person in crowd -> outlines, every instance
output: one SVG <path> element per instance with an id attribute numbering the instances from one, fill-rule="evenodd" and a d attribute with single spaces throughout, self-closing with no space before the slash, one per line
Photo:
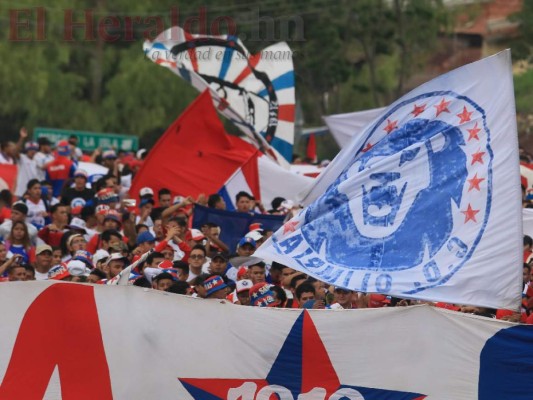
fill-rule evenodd
<path id="1" fill-rule="evenodd" d="M 162 212 L 166 209 L 171 206 L 172 202 L 172 198 L 170 189 L 165 188 L 161 188 L 158 192 L 158 207 L 154 207 L 150 215 L 151 219 L 155 222 L 155 220 L 161 217 Z"/>
<path id="2" fill-rule="evenodd" d="M 242 191 L 236 194 L 236 212 L 247 213 L 251 213 L 254 207 L 254 198 L 248 193 L 244 191 Z"/>
<path id="3" fill-rule="evenodd" d="M 129 265 L 128 259 L 124 257 L 121 253 L 113 253 L 108 259 L 104 265 L 104 271 L 107 275 L 107 278 L 110 279 L 114 278 L 116 276 Z"/>
<path id="4" fill-rule="evenodd" d="M 94 196 L 94 190 L 87 187 L 88 177 L 87 172 L 81 169 L 76 169 L 73 175 L 73 185 L 66 185 L 61 194 L 61 204 L 67 206 L 71 209 L 81 206 L 82 207 L 93 202 Z"/>
<path id="5" fill-rule="evenodd" d="M 50 269 L 53 265 L 53 256 L 52 258 L 53 251 L 52 247 L 46 244 L 37 246 L 35 253 L 35 262 L 33 265 L 35 269 L 35 280 L 44 280 L 48 279 L 48 273 Z"/>
<path id="6" fill-rule="evenodd" d="M 7 270 L 8 281 L 12 282 L 15 281 L 25 281 L 26 279 L 26 270 L 23 264 L 15 263 L 14 263 L 8 267 Z"/>
<path id="7" fill-rule="evenodd" d="M 37 138 L 38 150 L 36 154 L 35 153 L 34 159 L 36 166 L 36 174 L 34 177 L 41 181 L 41 182 L 46 179 L 46 172 L 48 165 L 54 161 L 54 156 L 52 150 L 52 142 L 48 138 L 44 137 Z"/>
<path id="8" fill-rule="evenodd" d="M 0 225 L 0 237 L 5 240 L 9 235 L 11 231 L 12 224 L 16 222 L 22 222 L 26 225 L 32 244 L 36 244 L 37 232 L 37 228 L 33 225 L 27 222 L 26 220 L 28 213 L 28 209 L 27 205 L 23 202 L 17 202 L 12 205 L 11 210 L 11 219 L 4 221 L 4 223 Z"/>
<path id="9" fill-rule="evenodd" d="M 27 216 L 26 221 L 34 225 L 38 229 L 43 228 L 46 220 L 48 216 L 48 207 L 42 197 L 42 193 L 41 184 L 39 180 L 35 179 L 30 179 L 27 184 L 27 197 L 25 203 L 28 208 L 28 212 Z"/>
<path id="10" fill-rule="evenodd" d="M 315 300 L 315 294 L 316 292 L 314 287 L 311 283 L 303 282 L 297 288 L 295 294 L 295 298 L 298 304 L 298 308 L 304 308 L 305 303 L 310 300 Z"/>
<path id="11" fill-rule="evenodd" d="M 15 192 L 15 195 L 20 198 L 24 196 L 28 182 L 33 179 L 37 179 L 39 182 L 37 166 L 35 156 L 38 150 L 38 143 L 31 141 L 24 143 L 28 136 L 28 132 L 24 127 L 20 131 L 20 139 L 17 145 L 17 150 L 16 148 L 17 156 L 16 155 L 18 171 L 17 176 L 17 184 Z"/>
<path id="12" fill-rule="evenodd" d="M 205 297 L 208 299 L 217 299 L 221 300 L 226 298 L 227 294 L 228 285 L 226 284 L 221 276 L 215 274 L 211 274 L 205 279 L 203 283 L 203 287 L 205 291 Z"/>
<path id="13" fill-rule="evenodd" d="M 52 184 L 54 197 L 60 197 L 64 184 L 68 179 L 72 178 L 76 168 L 74 161 L 70 157 L 71 151 L 67 141 L 60 141 L 56 147 L 57 154 L 56 159 L 47 165 L 46 172 L 46 179 Z"/>
<path id="14" fill-rule="evenodd" d="M 223 198 L 223 197 L 218 194 L 212 194 L 208 197 L 208 201 L 207 204 L 209 208 L 212 208 L 220 210 L 226 210 L 226 204 Z"/>
<path id="15" fill-rule="evenodd" d="M 189 274 L 187 282 L 191 282 L 198 276 L 202 273 L 202 267 L 206 260 L 206 251 L 204 246 L 200 245 L 196 245 L 191 249 L 190 254 L 188 258 L 189 268 Z"/>
<path id="16" fill-rule="evenodd" d="M 167 272 L 162 272 L 154 277 L 152 280 L 152 288 L 156 290 L 165 291 L 171 287 L 176 280 L 176 279 L 171 273 Z"/>
<path id="17" fill-rule="evenodd" d="M 0 143 L 0 164 L 16 165 L 16 145 L 14 142 L 10 141 L 3 141 L 1 142 Z"/>
<path id="18" fill-rule="evenodd" d="M 35 249 L 32 245 L 29 235 L 27 225 L 21 221 L 17 221 L 12 224 L 12 227 L 10 233 L 6 241 L 7 250 L 13 254 L 17 254 L 21 256 L 21 262 L 25 264 L 29 263 L 34 261 L 35 255 Z"/>

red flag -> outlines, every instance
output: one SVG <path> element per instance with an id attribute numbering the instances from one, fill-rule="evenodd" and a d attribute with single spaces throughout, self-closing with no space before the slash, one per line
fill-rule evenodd
<path id="1" fill-rule="evenodd" d="M 226 133 L 213 105 L 211 97 L 208 92 L 204 92 L 175 120 L 149 153 L 143 165 L 133 180 L 130 192 L 133 196 L 137 196 L 141 187 L 150 186 L 156 194 L 160 188 L 167 188 L 174 194 L 197 197 L 201 193 L 209 194 L 217 192 L 234 172 L 251 158 L 259 150 L 239 138 Z"/>
<path id="2" fill-rule="evenodd" d="M 315 134 L 312 132 L 309 136 L 308 140 L 306 153 L 306 157 L 309 162 L 316 163 L 317 161 L 316 145 L 316 141 Z"/>
<path id="3" fill-rule="evenodd" d="M 17 174 L 18 170 L 16 165 L 6 164 L 0 164 L 0 190 L 8 189 L 13 192 L 15 189 Z"/>

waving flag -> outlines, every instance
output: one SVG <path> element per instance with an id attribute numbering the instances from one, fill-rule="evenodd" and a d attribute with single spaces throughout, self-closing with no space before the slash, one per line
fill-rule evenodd
<path id="1" fill-rule="evenodd" d="M 517 135 L 510 59 L 510 51 L 505 52 L 455 70 L 419 87 L 392 104 L 381 117 L 346 147 L 317 179 L 316 184 L 304 200 L 309 206 L 277 232 L 254 255 L 277 261 L 335 285 L 364 292 L 376 292 L 406 297 L 498 308 L 517 309 L 520 300 L 522 252 L 521 201 Z"/>
<path id="2" fill-rule="evenodd" d="M 239 167 L 243 165 L 259 151 L 255 148 L 237 137 L 227 134 L 212 104 L 209 94 L 205 92 L 197 98 L 167 130 L 148 154 L 142 166 L 134 178 L 129 192 L 135 196 L 143 186 L 150 186 L 156 194 L 160 188 L 167 188 L 174 194 L 197 197 L 200 193 L 209 194 L 217 192 Z"/>
<path id="3" fill-rule="evenodd" d="M 266 48 L 256 55 L 251 55 L 238 38 L 230 35 L 212 36 L 191 34 L 176 26 L 163 32 L 152 42 L 144 42 L 144 51 L 147 57 L 157 64 L 166 67 L 187 81 L 199 91 L 209 88 L 217 109 L 240 128 L 253 144 L 280 163 L 287 164 L 279 158 L 280 154 L 287 161 L 291 162 L 294 139 L 294 127 L 295 97 L 292 53 L 286 43 L 278 43 Z M 272 151 L 271 146 L 277 151 Z"/>
<path id="4" fill-rule="evenodd" d="M 236 194 L 242 191 L 246 191 L 262 202 L 264 206 L 268 209 L 273 199 L 279 197 L 295 201 L 300 193 L 309 190 L 313 182 L 312 178 L 287 170 L 283 168 L 265 156 L 258 153 L 232 175 L 219 192 L 225 200 L 228 210 L 236 210 Z"/>
<path id="5" fill-rule="evenodd" d="M 6 189 L 11 191 L 15 191 L 17 177 L 18 169 L 17 165 L 4 164 L 0 164 L 0 190 Z"/>
<path id="6" fill-rule="evenodd" d="M 238 399 L 403 400 L 489 400 L 498 399 L 529 400 L 531 396 L 530 372 L 533 367 L 533 328 L 426 306 L 354 311 L 286 310 L 239 306 L 220 301 L 195 299 L 175 294 L 124 286 L 87 285 L 63 282 L 39 281 L 4 283 L 0 295 L 0 303 L 12 305 L 3 310 L 0 328 L 0 399 L 43 399 L 45 393 L 56 393 L 53 397 L 65 400 L 120 399 L 234 400 Z"/>
<path id="7" fill-rule="evenodd" d="M 362 134 L 365 128 L 374 120 L 382 114 L 387 108 L 377 108 L 368 110 L 354 112 L 327 116 L 323 117 L 323 119 L 335 140 L 341 149 L 349 145 L 353 137 Z"/>

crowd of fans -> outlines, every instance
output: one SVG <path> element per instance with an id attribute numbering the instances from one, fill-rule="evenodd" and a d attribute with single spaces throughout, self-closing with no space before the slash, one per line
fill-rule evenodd
<path id="1" fill-rule="evenodd" d="M 275 262 L 267 263 L 252 255 L 272 233 L 256 223 L 249 226 L 249 231 L 239 242 L 237 248 L 231 248 L 220 239 L 221 227 L 208 222 L 199 229 L 190 229 L 190 223 L 196 204 L 219 209 L 227 208 L 223 198 L 216 194 L 194 198 L 172 195 L 170 188 L 163 188 L 156 193 L 149 187 L 142 188 L 139 193 L 129 193 L 129 184 L 146 156 L 145 149 L 131 154 L 110 149 L 86 155 L 78 148 L 76 136 L 53 145 L 46 137 L 31 142 L 25 129 L 21 129 L 19 142 L 2 142 L 0 150 L 0 164 L 18 164 L 18 177 L 15 193 L 6 190 L 0 191 L 0 281 L 58 280 L 102 284 L 114 279 L 127 267 L 148 252 L 148 257 L 136 265 L 129 277 L 130 286 L 156 289 L 188 296 L 222 300 L 246 306 L 262 306 L 288 308 L 341 309 L 405 306 L 421 302 L 375 294 L 359 293 L 328 285 L 291 268 Z M 530 237 L 524 237 L 524 299 L 521 313 L 450 304 L 436 303 L 438 307 L 519 322 L 533 323 L 533 278 L 531 269 L 533 241 Z M 280 197 L 273 200 L 268 211 L 247 192 L 237 194 L 235 212 L 285 215 L 293 209 L 292 203 Z M 78 166 L 80 161 L 97 163 L 109 169 L 106 174 L 95 179 Z"/>

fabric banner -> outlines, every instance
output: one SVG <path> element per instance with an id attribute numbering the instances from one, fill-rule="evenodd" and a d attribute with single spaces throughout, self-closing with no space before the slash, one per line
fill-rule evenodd
<path id="1" fill-rule="evenodd" d="M 202 193 L 208 195 L 217 192 L 239 167 L 243 165 L 259 151 L 253 146 L 234 136 L 227 134 L 212 104 L 209 93 L 205 92 L 195 100 L 167 130 L 150 151 L 141 168 L 133 179 L 130 193 L 135 196 L 143 186 L 150 186 L 156 194 L 160 188 L 168 188 L 173 194 L 196 197 Z"/>
<path id="2" fill-rule="evenodd" d="M 16 190 L 15 189 L 18 171 L 17 165 L 4 164 L 0 164 L 0 190 L 6 189 L 12 191 Z"/>
<path id="3" fill-rule="evenodd" d="M 517 310 L 522 289 L 522 221 L 519 158 L 510 51 L 504 52 L 460 68 L 419 87 L 394 103 L 349 146 L 343 149 L 319 177 L 303 201 L 308 207 L 286 224 L 258 249 L 255 255 L 290 266 L 334 285 L 363 292 L 377 292 L 403 297 Z"/>
<path id="4" fill-rule="evenodd" d="M 221 227 L 220 239 L 230 248 L 230 252 L 236 251 L 237 244 L 250 230 L 249 225 L 253 223 L 262 223 L 263 229 L 275 231 L 283 224 L 284 216 L 240 213 L 232 211 L 220 210 L 204 207 L 199 205 L 195 205 L 192 224 L 194 228 L 200 229 L 202 225 L 209 222 L 217 224 Z"/>
<path id="5" fill-rule="evenodd" d="M 152 42 L 148 41 L 144 42 L 144 51 L 147 57 L 158 65 L 168 68 L 202 92 L 208 88 L 219 111 L 234 123 L 259 149 L 285 165 L 292 160 L 294 136 L 295 94 L 292 52 L 286 43 L 276 43 L 264 49 L 258 54 L 252 55 L 237 37 L 230 35 L 215 36 L 191 34 L 180 27 L 176 26 L 163 32 Z M 276 150 L 276 155 L 269 151 L 272 148 Z M 278 159 L 280 154 L 285 160 Z"/>
<path id="6" fill-rule="evenodd" d="M 240 306 L 221 301 L 195 299 L 175 294 L 124 286 L 89 285 L 40 281 L 4 283 L 0 292 L 0 302 L 5 305 L 0 326 L 0 399 L 43 399 L 81 400 L 130 399 L 265 400 L 275 398 L 286 400 L 489 400 L 498 399 L 529 400 L 531 396 L 530 372 L 533 367 L 533 328 L 426 306 L 361 310 L 312 310 L 270 309 Z"/>
<path id="7" fill-rule="evenodd" d="M 323 119 L 335 140 L 341 149 L 349 145 L 351 140 L 356 136 L 361 135 L 367 126 L 384 112 L 387 108 L 377 108 L 368 110 L 332 115 L 323 117 Z"/>

